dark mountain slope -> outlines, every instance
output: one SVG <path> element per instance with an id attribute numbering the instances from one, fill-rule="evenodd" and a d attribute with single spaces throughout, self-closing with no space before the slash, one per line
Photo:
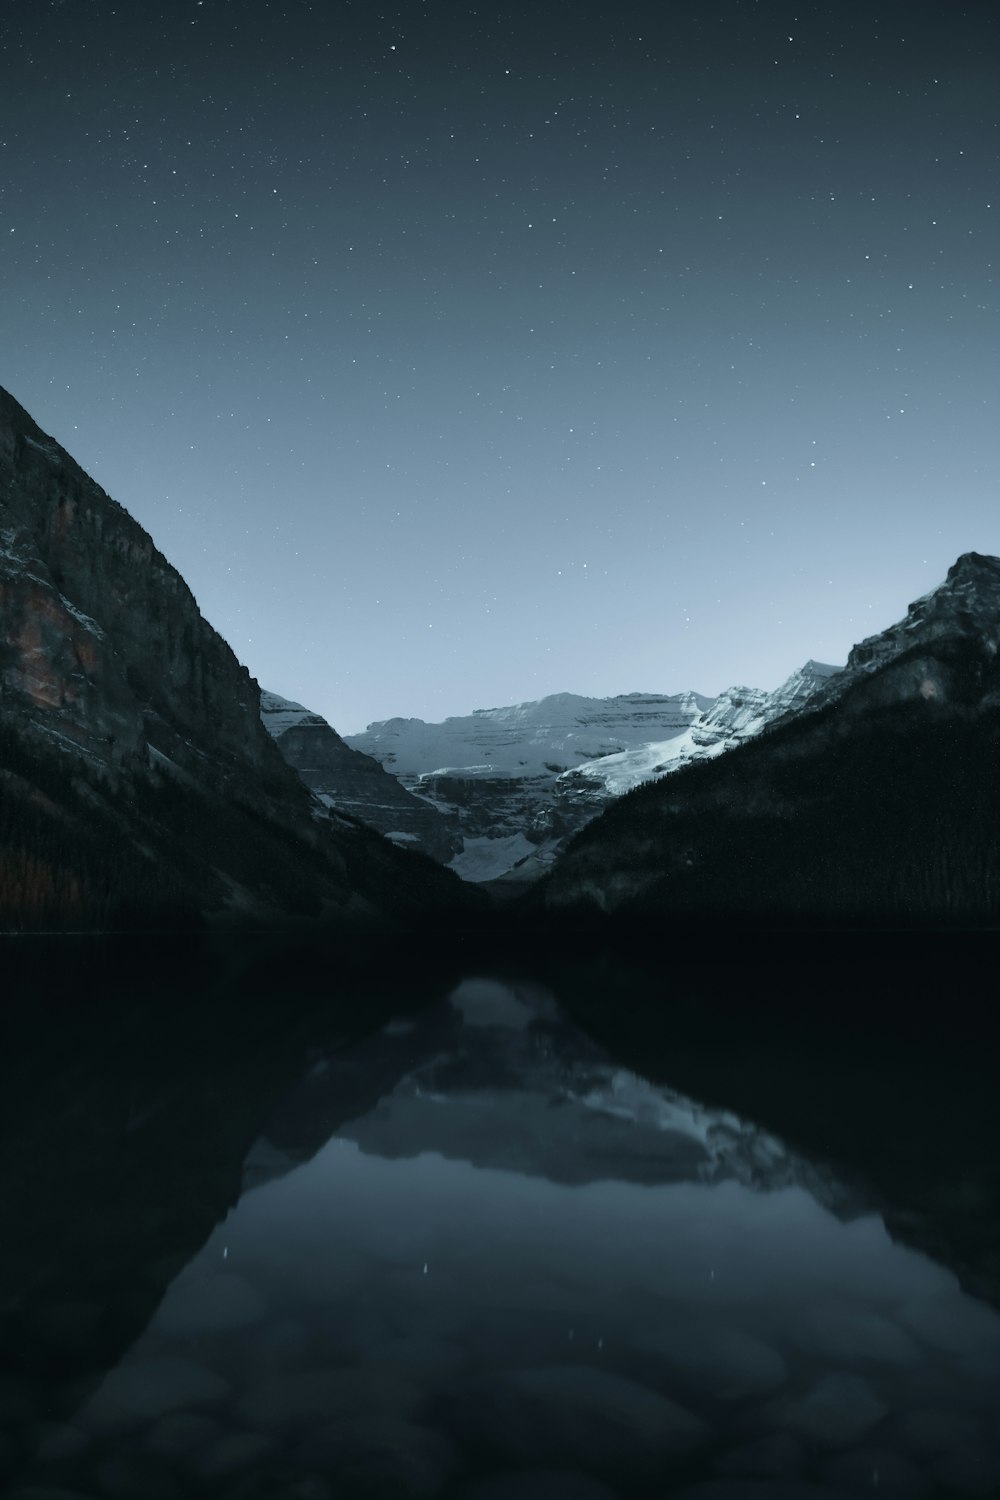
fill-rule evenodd
<path id="1" fill-rule="evenodd" d="M 360 819 L 394 842 L 420 850 L 445 864 L 463 847 L 456 819 L 450 818 L 427 799 L 413 794 L 374 758 L 350 747 L 323 717 L 272 692 L 261 691 L 262 720 L 284 758 L 325 806 Z"/>
<path id="2" fill-rule="evenodd" d="M 1000 672 L 995 641 L 1000 618 L 1000 561 L 967 553 L 953 568 L 945 585 L 912 607 L 907 621 L 856 649 L 844 673 L 831 681 L 830 701 L 714 762 L 692 767 L 628 794 L 578 836 L 538 895 L 548 911 L 574 923 L 598 908 L 631 926 L 693 919 L 785 923 L 995 923 L 1000 917 L 1000 797 L 996 772 L 1000 751 Z"/>
<path id="3" fill-rule="evenodd" d="M 447 909 L 466 898 L 458 881 L 430 861 L 394 848 L 355 820 L 324 810 L 285 762 L 261 723 L 259 687 L 200 613 L 190 590 L 137 523 L 99 488 L 8 394 L 0 389 L 0 926 L 185 925 L 207 919 L 269 925 L 321 919 L 334 925 L 391 921 Z"/>

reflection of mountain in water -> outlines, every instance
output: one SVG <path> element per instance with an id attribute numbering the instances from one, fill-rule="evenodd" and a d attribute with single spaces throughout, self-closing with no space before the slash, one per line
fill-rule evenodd
<path id="1" fill-rule="evenodd" d="M 754 1120 L 812 1161 L 831 1163 L 834 1177 L 863 1181 L 866 1201 L 877 1201 L 892 1235 L 954 1269 L 966 1289 L 1000 1306 L 1000 1094 L 996 1086 L 997 1025 L 992 992 L 977 977 L 994 960 L 987 933 L 979 947 L 970 939 L 936 941 L 929 934 L 913 947 L 891 935 L 884 943 L 813 936 L 801 942 L 765 936 L 707 964 L 702 956 L 672 957 L 668 976 L 649 963 L 603 962 L 553 966 L 551 981 L 564 1009 L 621 1064 L 704 1102 Z"/>
<path id="2" fill-rule="evenodd" d="M 341 1126 L 337 1134 L 356 1141 L 363 1151 L 389 1158 L 413 1157 L 423 1152 L 574 1184 L 610 1180 L 644 1183 L 739 1181 L 764 1191 L 798 1183 L 826 1205 L 848 1212 L 860 1205 L 855 1192 L 789 1149 L 775 1136 L 728 1111 L 707 1108 L 670 1089 L 656 1087 L 616 1065 L 562 1014 L 548 992 L 528 984 L 504 985 L 486 978 L 464 981 L 446 1001 L 412 1021 L 389 1025 L 346 1057 L 321 1060 L 283 1106 L 267 1137 L 256 1144 L 247 1164 L 246 1185 L 258 1183 L 312 1154 L 332 1131 L 330 1110 L 342 1115 L 352 1074 L 360 1079 L 384 1078 L 385 1090 L 377 1105 Z"/>
<path id="3" fill-rule="evenodd" d="M 20 1175 L 46 1204 L 46 1222 L 33 1228 L 27 1190 L 4 1263 L 21 1277 L 3 1331 L 9 1381 L 0 1380 L 0 1467 L 17 1465 L 16 1500 L 45 1491 L 99 1497 L 351 1500 L 583 1500 L 651 1500 L 759 1493 L 745 1486 L 782 1480 L 784 1495 L 865 1493 L 876 1470 L 885 1493 L 981 1494 L 1000 1479 L 1000 1450 L 988 1426 L 1000 1369 L 1000 1318 L 962 1293 L 950 1271 L 891 1241 L 878 1214 L 861 1211 L 861 1195 L 754 1123 L 624 1070 L 568 1021 L 543 988 L 478 980 L 427 991 L 431 1004 L 395 1019 L 350 1045 L 357 1014 L 391 1015 L 376 987 L 314 1013 L 289 1006 L 284 969 L 272 970 L 262 1005 L 218 993 L 195 1025 L 172 1005 L 91 1012 L 46 1053 L 37 1021 L 5 1097 L 22 1147 L 7 1159 L 8 1203 Z M 74 1361 L 51 1370 L 30 1331 L 77 1319 Z M 113 1335 L 92 1346 L 79 1321 L 90 1305 Z"/>
<path id="4" fill-rule="evenodd" d="M 0 966 L 4 988 L 0 1015 L 0 1490 L 27 1450 L 57 1439 L 56 1427 L 141 1335 L 178 1271 L 193 1259 L 240 1196 L 243 1161 L 278 1102 L 301 1075 L 309 1044 L 355 1033 L 364 1014 L 385 1015 L 387 1004 L 376 988 L 342 977 L 338 997 L 317 1013 L 314 979 L 258 957 L 249 972 L 246 940 L 233 953 L 224 945 L 164 948 L 141 938 L 89 939 L 0 939 Z M 280 982 L 283 1007 L 276 1013 L 273 994 Z"/>
<path id="5" fill-rule="evenodd" d="M 475 980 L 417 1018 L 397 1019 L 347 1052 L 318 1054 L 250 1156 L 242 1199 L 172 1284 L 145 1334 L 72 1420 L 91 1474 L 105 1472 L 108 1441 L 127 1438 L 126 1478 L 194 1480 L 193 1494 L 259 1497 L 308 1493 L 326 1500 L 437 1497 L 441 1500 L 644 1500 L 855 1495 L 878 1489 L 936 1499 L 988 1492 L 1000 1477 L 1000 1449 L 989 1428 L 1000 1370 L 1000 1317 L 963 1294 L 951 1272 L 891 1240 L 879 1214 L 856 1212 L 858 1198 L 754 1125 L 620 1070 L 561 1017 L 545 991 Z M 215 1492 L 211 1475 L 240 1481 Z"/>

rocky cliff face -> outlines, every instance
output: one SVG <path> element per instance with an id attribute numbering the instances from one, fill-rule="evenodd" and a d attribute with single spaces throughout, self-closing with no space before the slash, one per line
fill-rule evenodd
<path id="1" fill-rule="evenodd" d="M 464 848 L 450 863 L 467 880 L 488 880 L 512 873 L 533 878 L 551 862 L 566 836 L 596 814 L 597 808 L 561 795 L 559 779 L 566 770 L 601 756 L 619 753 L 655 738 L 662 741 L 681 734 L 711 706 L 710 698 L 690 692 L 673 695 L 631 693 L 604 700 L 564 693 L 521 704 L 482 710 L 432 725 L 420 720 L 393 719 L 372 724 L 363 734 L 346 737 L 348 744 L 380 761 L 408 788 L 429 800 L 459 824 Z"/>
<path id="2" fill-rule="evenodd" d="M 827 679 L 803 706 L 723 758 L 691 766 L 622 798 L 572 843 L 540 895 L 550 910 L 630 913 L 646 923 L 650 917 L 775 920 L 995 922 L 1000 914 L 1000 796 L 994 771 L 1000 744 L 1000 560 L 971 553 L 959 558 L 943 585 L 912 605 L 904 620 L 853 648 L 846 670 Z"/>
<path id="3" fill-rule="evenodd" d="M 948 683 L 940 678 L 948 648 L 968 643 L 991 659 L 1000 647 L 1000 559 L 973 551 L 960 555 L 941 584 L 909 605 L 905 618 L 852 647 L 844 672 L 833 678 L 815 698 L 817 708 L 840 699 L 864 679 L 880 674 L 880 686 L 876 694 L 880 701 L 893 701 L 915 696 L 946 701 L 950 695 Z"/>
<path id="4" fill-rule="evenodd" d="M 772 692 L 743 686 L 726 689 L 683 733 L 663 742 L 654 742 L 583 764 L 559 778 L 559 794 L 570 800 L 593 804 L 594 815 L 616 797 L 645 782 L 690 763 L 714 757 L 760 734 L 767 726 L 808 706 L 838 673 L 837 668 L 810 660 Z"/>
<path id="5" fill-rule="evenodd" d="M 374 758 L 350 747 L 323 717 L 273 693 L 261 691 L 261 718 L 285 759 L 326 807 L 354 815 L 395 843 L 412 846 L 445 864 L 461 850 L 462 840 L 456 821 L 428 800 L 410 792 Z"/>
<path id="6" fill-rule="evenodd" d="M 423 904 L 422 889 L 445 901 L 455 883 L 432 865 L 429 874 L 372 834 L 322 808 L 288 767 L 261 723 L 258 685 L 200 613 L 188 587 L 146 534 L 6 392 L 0 394 L 0 925 L 108 925 L 130 911 L 130 920 L 149 921 L 157 911 L 185 922 L 206 916 L 267 922 L 277 918 L 362 915 Z"/>
<path id="7" fill-rule="evenodd" d="M 4 614 L 0 664 L 4 714 L 29 719 L 36 733 L 73 744 L 92 761 L 108 766 L 158 753 L 187 766 L 204 760 L 192 748 L 195 741 L 207 738 L 218 771 L 233 757 L 262 771 L 272 764 L 269 743 L 259 723 L 256 687 L 224 641 L 201 616 L 190 590 L 140 526 L 81 470 L 64 449 L 44 434 L 8 393 L 0 390 L 0 605 Z"/>
<path id="8" fill-rule="evenodd" d="M 506 707 L 476 710 L 472 715 L 452 717 L 438 724 L 396 718 L 371 724 L 363 734 L 346 737 L 350 746 L 374 757 L 407 783 L 425 774 L 466 769 L 519 776 L 556 775 L 576 765 L 658 737 L 664 739 L 681 732 L 712 704 L 712 699 L 691 692 L 672 695 L 633 693 L 602 699 L 565 693 Z"/>
<path id="9" fill-rule="evenodd" d="M 714 700 L 692 692 L 670 695 L 632 693 L 604 700 L 566 694 L 449 719 L 440 724 L 398 719 L 371 724 L 365 734 L 349 737 L 351 745 L 378 759 L 404 783 L 443 810 L 461 827 L 465 847 L 450 863 L 467 880 L 531 881 L 550 869 L 566 841 L 620 795 L 643 782 L 702 759 L 714 757 L 809 703 L 838 669 L 809 661 L 774 692 L 734 686 Z"/>

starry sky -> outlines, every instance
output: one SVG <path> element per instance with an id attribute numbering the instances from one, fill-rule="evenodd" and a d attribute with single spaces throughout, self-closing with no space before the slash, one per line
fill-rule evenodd
<path id="1" fill-rule="evenodd" d="M 377 0 L 3 0 L 0 41 L 0 382 L 143 524 L 190 584 L 203 611 L 264 686 L 320 711 L 345 734 L 393 714 L 431 719 L 557 692 L 718 691 L 735 682 L 772 688 L 806 658 L 841 662 L 853 642 L 891 623 L 967 549 L 1000 554 L 1000 334 L 995 266 L 1000 208 L 1000 5 L 913 0 L 645 0 L 379 4 Z"/>

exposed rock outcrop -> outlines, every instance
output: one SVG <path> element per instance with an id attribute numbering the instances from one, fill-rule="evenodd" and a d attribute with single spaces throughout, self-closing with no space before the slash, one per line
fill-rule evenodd
<path id="1" fill-rule="evenodd" d="M 348 744 L 376 758 L 406 783 L 428 773 L 469 770 L 521 777 L 556 775 L 576 765 L 654 739 L 680 733 L 710 707 L 713 700 L 692 692 L 674 694 L 630 693 L 604 699 L 565 693 L 505 707 L 482 709 L 432 725 L 418 719 L 393 719 L 372 723 L 363 734 L 347 736 Z"/>
<path id="2" fill-rule="evenodd" d="M 810 661 L 773 692 L 743 687 L 730 688 L 714 700 L 692 692 L 670 695 L 633 693 L 601 700 L 566 694 L 449 719 L 440 724 L 394 719 L 370 725 L 364 735 L 348 737 L 351 745 L 378 759 L 408 786 L 446 813 L 461 829 L 465 845 L 450 863 L 467 881 L 503 880 L 509 885 L 537 879 L 549 869 L 568 840 L 623 792 L 693 761 L 711 758 L 760 733 L 768 725 L 805 707 L 839 669 Z"/>
<path id="3" fill-rule="evenodd" d="M 572 801 L 581 800 L 592 802 L 594 814 L 616 797 L 646 781 L 676 770 L 694 761 L 712 758 L 760 734 L 766 727 L 812 703 L 838 673 L 838 668 L 810 660 L 790 675 L 784 683 L 772 692 L 740 686 L 726 689 L 686 731 L 664 742 L 654 742 L 590 762 L 565 773 L 559 779 L 559 795 Z"/>
<path id="4" fill-rule="evenodd" d="M 462 849 L 462 838 L 456 822 L 432 802 L 409 791 L 374 758 L 350 747 L 323 717 L 272 692 L 261 691 L 261 718 L 285 759 L 326 807 L 356 816 L 395 843 L 412 846 L 445 864 Z"/>
<path id="5" fill-rule="evenodd" d="M 534 878 L 549 865 L 567 836 L 593 817 L 602 805 L 562 795 L 560 778 L 565 771 L 582 763 L 657 739 L 680 735 L 711 706 L 712 700 L 694 692 L 675 694 L 631 693 L 603 700 L 565 693 L 510 706 L 480 710 L 435 724 L 397 718 L 370 724 L 364 734 L 347 736 L 347 744 L 375 758 L 419 796 L 426 797 L 460 827 L 464 848 L 450 863 L 467 880 L 488 880 L 513 873 Z"/>
<path id="6" fill-rule="evenodd" d="M 285 762 L 261 723 L 258 685 L 199 611 L 189 588 L 144 532 L 9 395 L 0 392 L 0 926 L 180 922 L 221 919 L 268 923 L 293 919 L 376 920 L 458 899 L 461 888 L 446 872 L 397 850 L 356 822 L 323 809 Z"/>
<path id="7" fill-rule="evenodd" d="M 150 748 L 184 764 L 204 766 L 192 743 L 211 725 L 211 753 L 218 766 L 232 756 L 263 771 L 273 764 L 268 742 L 259 725 L 256 687 L 225 642 L 202 617 L 188 586 L 131 516 L 99 488 L 55 441 L 47 437 L 8 393 L 0 389 L 0 603 L 3 609 L 2 686 L 5 715 L 27 709 L 37 732 L 73 742 L 93 760 L 113 765 Z"/>
<path id="8" fill-rule="evenodd" d="M 943 583 L 911 603 L 903 619 L 852 647 L 844 672 L 832 678 L 814 698 L 814 706 L 821 707 L 842 698 L 863 679 L 880 673 L 880 686 L 875 695 L 879 701 L 896 701 L 916 697 L 944 702 L 952 695 L 941 649 L 969 643 L 989 661 L 1000 649 L 1000 559 L 972 551 L 962 554 L 951 567 Z"/>
<path id="9" fill-rule="evenodd" d="M 1000 917 L 1000 798 L 994 769 L 1000 744 L 1000 560 L 971 553 L 961 556 L 942 585 L 914 604 L 903 621 L 853 649 L 847 668 L 829 679 L 801 710 L 780 719 L 765 733 L 718 760 L 691 766 L 622 798 L 572 842 L 539 895 L 551 911 L 621 913 L 647 923 L 651 917 L 789 921 L 995 923 Z"/>

